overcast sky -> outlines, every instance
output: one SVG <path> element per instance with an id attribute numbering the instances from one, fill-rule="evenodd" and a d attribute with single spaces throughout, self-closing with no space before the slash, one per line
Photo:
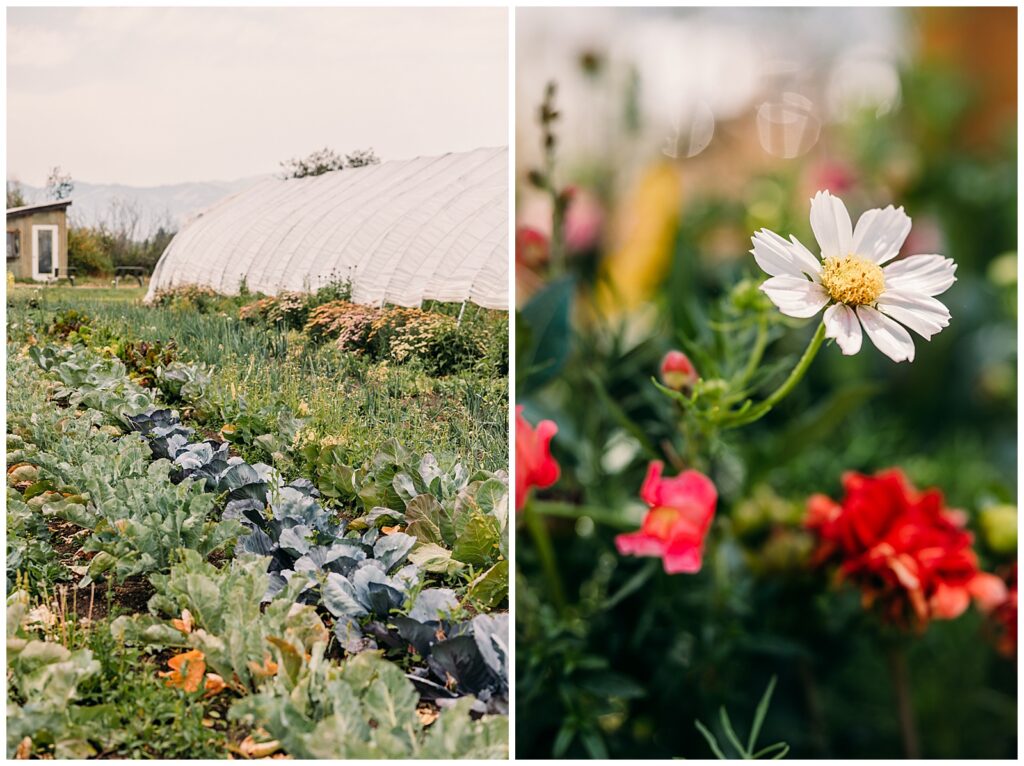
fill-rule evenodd
<path id="1" fill-rule="evenodd" d="M 342 152 L 372 146 L 382 159 L 398 159 L 507 144 L 507 11 L 501 8 L 397 9 L 321 8 L 67 8 L 7 10 L 7 177 L 42 186 L 50 167 L 58 164 L 80 181 L 150 185 L 190 181 L 227 180 L 279 170 L 279 161 L 327 146 Z"/>

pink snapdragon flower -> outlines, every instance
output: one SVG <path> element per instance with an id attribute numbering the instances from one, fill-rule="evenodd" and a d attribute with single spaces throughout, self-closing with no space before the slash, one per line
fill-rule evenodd
<path id="1" fill-rule="evenodd" d="M 541 420 L 535 429 L 522 415 L 523 405 L 516 406 L 516 426 L 515 430 L 516 446 L 516 511 L 521 510 L 525 504 L 527 495 L 531 487 L 545 488 L 554 484 L 559 478 L 561 468 L 550 453 L 550 443 L 559 428 L 552 420 Z"/>
<path id="2" fill-rule="evenodd" d="M 717 500 L 717 490 L 709 478 L 696 470 L 687 470 L 673 478 L 662 479 L 663 463 L 656 460 L 649 465 L 648 472 L 640 491 L 641 499 L 650 507 L 639 531 L 616 536 L 616 546 L 621 555 L 657 556 L 662 558 L 665 571 L 669 574 L 698 572 L 702 565 L 704 542 L 714 516 Z"/>

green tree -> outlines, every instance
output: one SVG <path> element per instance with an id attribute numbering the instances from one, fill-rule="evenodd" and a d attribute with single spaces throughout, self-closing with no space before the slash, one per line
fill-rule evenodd
<path id="1" fill-rule="evenodd" d="M 16 179 L 12 181 L 7 181 L 6 190 L 6 207 L 9 209 L 24 206 L 27 204 L 21 185 Z"/>
<path id="2" fill-rule="evenodd" d="M 104 234 L 101 230 L 84 227 L 68 227 L 68 260 L 69 266 L 76 269 L 79 274 L 98 276 L 113 273 L 113 261 Z"/>

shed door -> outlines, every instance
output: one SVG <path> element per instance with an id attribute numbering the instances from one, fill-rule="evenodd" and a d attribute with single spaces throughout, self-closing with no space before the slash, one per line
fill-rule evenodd
<path id="1" fill-rule="evenodd" d="M 33 279 L 38 280 L 49 279 L 55 275 L 58 265 L 58 227 L 54 225 L 34 225 L 32 229 L 33 257 Z"/>

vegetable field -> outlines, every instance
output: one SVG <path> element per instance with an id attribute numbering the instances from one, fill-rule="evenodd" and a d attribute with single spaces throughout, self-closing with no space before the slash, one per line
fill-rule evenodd
<path id="1" fill-rule="evenodd" d="M 507 317 L 502 313 L 440 305 L 421 310 L 365 307 L 350 303 L 344 285 L 311 294 L 228 298 L 192 288 L 161 295 L 153 306 L 141 305 L 141 291 L 94 288 L 12 288 L 8 295 L 7 477 L 8 683 L 8 757 L 90 757 L 505 758 L 508 751 L 508 448 Z"/>

